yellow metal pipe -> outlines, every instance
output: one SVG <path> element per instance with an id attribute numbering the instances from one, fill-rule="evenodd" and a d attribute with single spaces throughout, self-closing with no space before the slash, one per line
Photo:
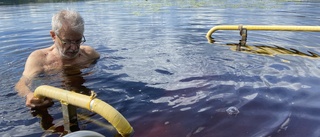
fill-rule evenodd
<path id="1" fill-rule="evenodd" d="M 118 133 L 124 137 L 128 137 L 132 135 L 133 133 L 133 129 L 127 120 L 118 111 L 108 104 L 104 102 L 99 99 L 88 96 L 74 92 L 72 92 L 54 87 L 46 85 L 42 85 L 42 86 L 37 87 L 34 93 L 34 96 L 39 98 L 44 97 L 53 98 L 51 99 L 56 99 L 64 103 L 70 104 L 79 107 L 84 108 L 99 114 L 100 115 L 106 119 L 109 123 L 113 125 L 118 132 Z"/>
<path id="2" fill-rule="evenodd" d="M 316 32 L 320 32 L 320 26 L 290 26 L 268 25 L 270 26 L 262 25 L 220 25 L 212 28 L 208 31 L 206 36 L 208 40 L 212 38 L 211 37 L 212 33 L 213 33 L 218 30 L 240 30 L 241 26 L 243 28 L 245 28 L 248 30 L 253 30 L 270 31 L 301 31 Z"/>

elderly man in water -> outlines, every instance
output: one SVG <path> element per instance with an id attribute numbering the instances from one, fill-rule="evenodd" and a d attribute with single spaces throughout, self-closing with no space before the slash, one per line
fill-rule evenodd
<path id="1" fill-rule="evenodd" d="M 25 64 L 25 67 L 22 76 L 15 86 L 16 90 L 20 96 L 25 97 L 26 100 L 25 105 L 28 107 L 35 109 L 44 107 L 48 107 L 52 105 L 52 101 L 49 99 L 39 99 L 34 96 L 33 92 L 30 87 L 33 79 L 41 74 L 56 74 L 60 72 L 63 72 L 66 66 L 76 66 L 79 70 L 89 66 L 101 57 L 100 56 L 99 53 L 95 51 L 92 47 L 81 45 L 86 41 L 84 35 L 84 20 L 78 12 L 71 10 L 62 10 L 55 14 L 52 18 L 52 29 L 50 32 L 51 37 L 54 43 L 50 47 L 33 51 L 29 56 Z"/>

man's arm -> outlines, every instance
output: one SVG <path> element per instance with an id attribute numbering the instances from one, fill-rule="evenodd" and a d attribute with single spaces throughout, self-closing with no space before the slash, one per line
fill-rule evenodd
<path id="1" fill-rule="evenodd" d="M 42 72 L 42 68 L 41 61 L 38 60 L 41 59 L 39 55 L 40 55 L 40 51 L 34 51 L 34 52 L 30 54 L 26 62 L 25 66 L 24 71 L 21 78 L 20 79 L 17 83 L 15 87 L 16 90 L 20 96 L 24 97 L 33 91 L 30 90 L 30 87 L 32 83 L 33 78 Z"/>
<path id="2" fill-rule="evenodd" d="M 35 98 L 33 96 L 33 91 L 31 91 L 30 87 L 32 83 L 33 78 L 35 77 L 42 72 L 43 72 L 43 66 L 42 62 L 43 62 L 42 52 L 38 50 L 30 54 L 26 62 L 24 71 L 20 80 L 16 83 L 15 88 L 19 95 L 26 98 L 26 106 L 33 108 L 42 105 L 40 104 L 44 102 L 43 101 Z"/>
<path id="3" fill-rule="evenodd" d="M 22 75 L 22 76 L 18 82 L 17 82 L 15 86 L 15 90 L 17 91 L 19 96 L 24 97 L 26 97 L 29 93 L 33 93 L 32 92 L 30 89 L 31 84 L 32 84 L 30 79 L 27 77 Z"/>

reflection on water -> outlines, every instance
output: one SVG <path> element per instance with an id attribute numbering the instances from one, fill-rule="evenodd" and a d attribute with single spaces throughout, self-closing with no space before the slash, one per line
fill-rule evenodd
<path id="1" fill-rule="evenodd" d="M 238 49 L 239 44 L 234 44 L 230 43 L 225 45 L 230 46 L 231 46 L 231 49 L 235 51 L 240 51 L 254 54 L 267 55 L 271 56 L 280 55 L 287 55 L 304 57 L 317 58 L 319 58 L 320 56 L 316 53 L 310 51 L 306 51 L 309 53 L 305 53 L 292 48 L 288 49 L 278 46 L 268 46 L 260 45 L 262 46 L 257 45 L 253 46 L 247 45 L 243 46 L 242 45 L 240 49 Z"/>
<path id="2" fill-rule="evenodd" d="M 66 135 L 68 132 L 64 130 L 63 121 L 61 121 L 57 123 L 54 124 L 53 120 L 55 119 L 49 114 L 49 113 L 47 109 L 39 109 L 37 110 L 32 110 L 31 112 L 32 116 L 36 117 L 40 119 L 39 122 L 41 127 L 44 131 L 44 134 L 41 136 L 48 136 L 54 134 L 56 134 L 60 136 Z"/>
<path id="3" fill-rule="evenodd" d="M 232 43 L 228 43 L 225 45 L 230 46 L 231 46 L 231 50 L 236 51 L 240 51 L 254 54 L 267 55 L 271 56 L 280 55 L 285 55 L 298 56 L 305 57 L 316 58 L 320 57 L 318 54 L 310 51 L 306 51 L 309 53 L 305 53 L 300 51 L 293 48 L 288 49 L 278 46 L 257 45 L 251 46 L 246 44 L 247 37 L 246 39 L 246 33 L 245 36 L 242 36 L 242 39 L 240 39 L 238 44 Z M 208 42 L 212 44 L 216 42 L 215 41 L 214 38 L 211 37 L 207 37 Z M 240 34 L 241 36 L 241 33 Z"/>

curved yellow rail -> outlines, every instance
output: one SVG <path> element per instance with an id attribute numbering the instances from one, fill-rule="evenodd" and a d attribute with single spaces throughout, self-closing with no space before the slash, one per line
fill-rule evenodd
<path id="1" fill-rule="evenodd" d="M 272 26 L 273 25 L 268 26 L 262 25 L 220 25 L 212 28 L 207 32 L 206 36 L 210 43 L 211 36 L 212 34 L 213 33 L 218 30 L 239 30 L 242 28 L 240 27 L 245 28 L 248 30 L 253 30 L 270 31 L 303 31 L 316 32 L 320 32 L 320 26 L 280 26 L 276 25 Z"/>
<path id="2" fill-rule="evenodd" d="M 43 97 L 47 97 L 59 100 L 64 103 L 70 104 L 79 107 L 84 108 L 99 114 L 107 120 L 115 127 L 119 134 L 123 136 L 124 137 L 128 137 L 132 135 L 133 133 L 133 129 L 126 119 L 118 111 L 108 104 L 104 102 L 99 99 L 88 96 L 81 94 L 61 89 L 46 85 L 42 85 L 42 86 L 37 87 L 34 93 L 34 96 L 39 98 Z"/>

